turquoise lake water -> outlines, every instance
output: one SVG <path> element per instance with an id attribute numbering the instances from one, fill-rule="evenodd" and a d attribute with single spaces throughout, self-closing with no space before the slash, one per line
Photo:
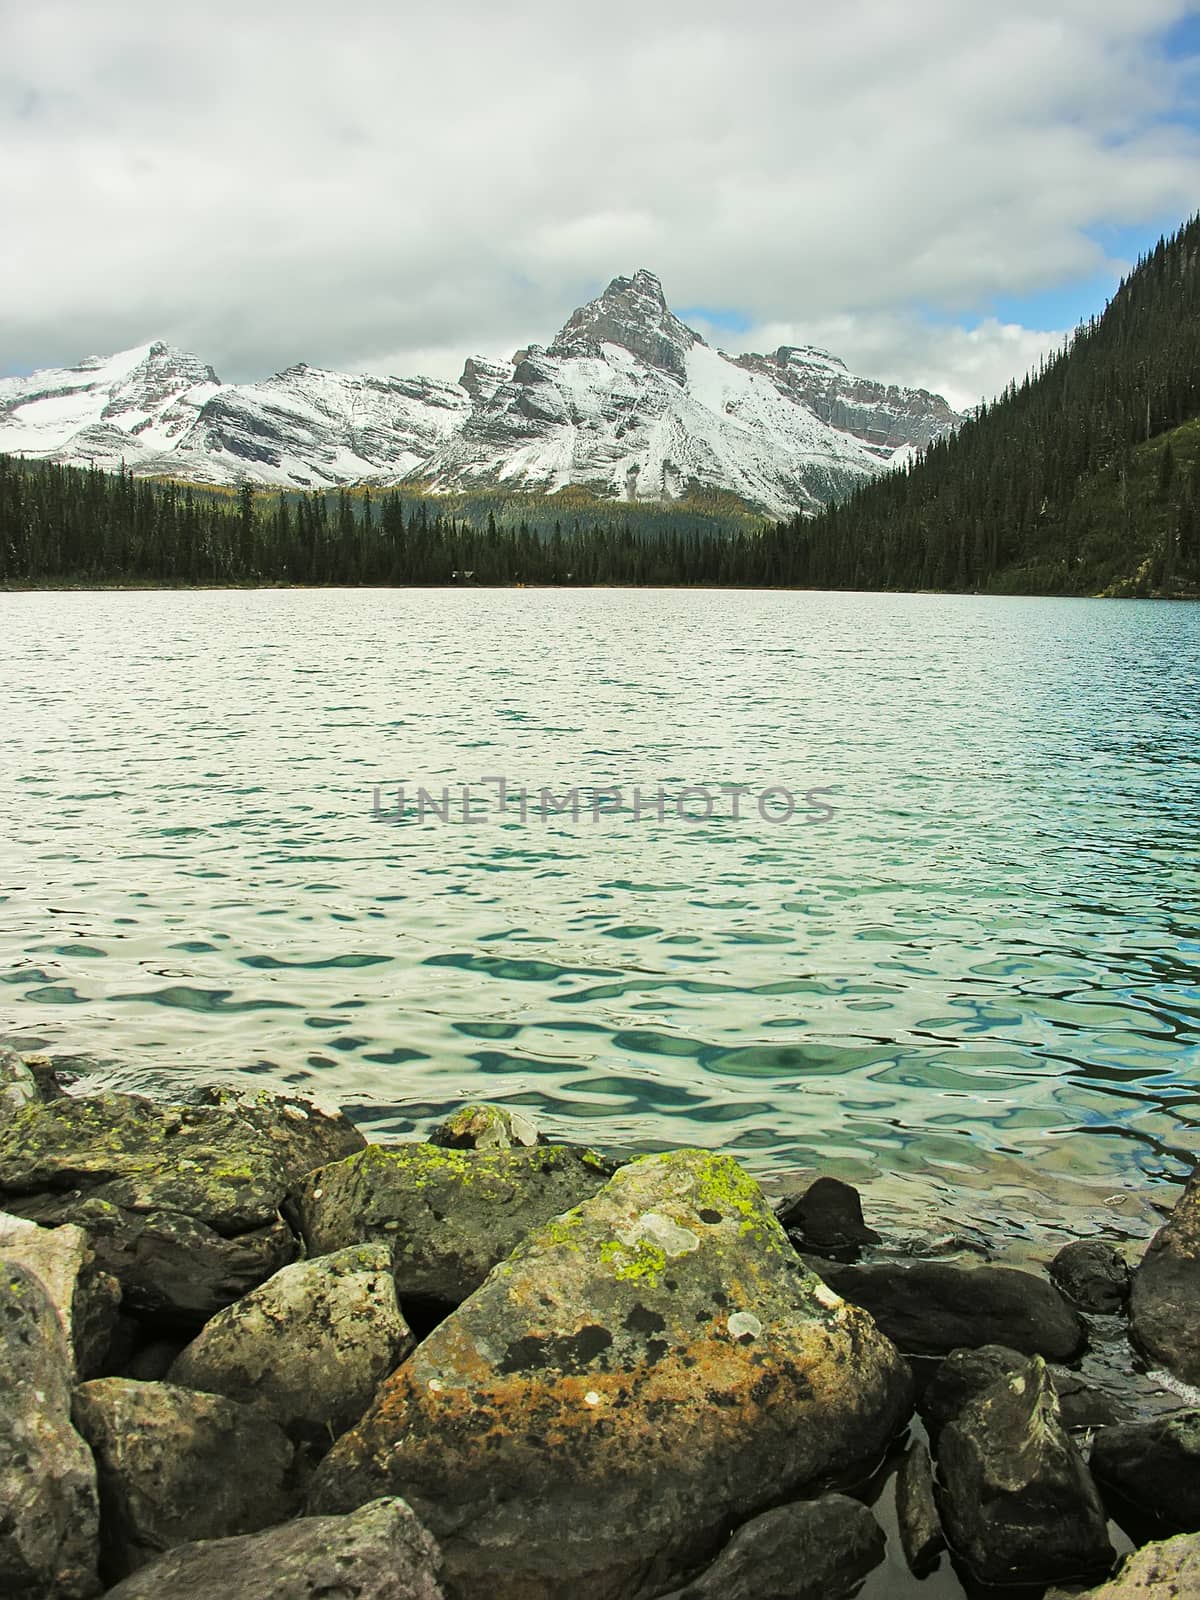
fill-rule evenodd
<path id="1" fill-rule="evenodd" d="M 134 1086 L 235 1070 L 344 1101 L 380 1135 L 408 1133 L 468 1095 L 524 1106 L 554 1135 L 641 1148 L 690 1143 L 730 1149 L 763 1173 L 805 1167 L 1001 1196 L 1042 1180 L 1119 1191 L 1183 1173 L 1200 1145 L 1200 606 L 1173 604 L 813 593 L 462 590 L 0 594 L 0 1037 L 103 1060 L 108 1080 Z M 579 818 L 541 803 L 541 789 L 579 792 Z M 418 787 L 450 795 L 449 819 L 416 804 Z M 472 784 L 471 822 L 462 824 L 462 784 Z"/>

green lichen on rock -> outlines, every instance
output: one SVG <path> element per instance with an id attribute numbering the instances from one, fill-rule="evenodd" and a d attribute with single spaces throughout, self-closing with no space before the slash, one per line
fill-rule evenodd
<path id="1" fill-rule="evenodd" d="M 310 1174 L 292 1198 L 310 1254 L 323 1255 L 369 1239 L 389 1242 L 399 1293 L 457 1303 L 474 1291 L 526 1236 L 597 1192 L 605 1177 L 573 1147 L 454 1149 L 423 1143 L 374 1147 Z"/>
<path id="2" fill-rule="evenodd" d="M 733 1522 L 878 1454 L 910 1411 L 910 1379 L 906 1366 L 867 1316 L 831 1294 L 791 1251 L 759 1187 L 726 1156 L 683 1150 L 631 1162 L 576 1208 L 535 1228 L 473 1294 L 438 1326 L 383 1385 L 362 1421 L 339 1440 L 316 1474 L 309 1512 L 347 1509 L 386 1493 L 403 1493 L 445 1548 L 450 1592 L 513 1600 L 554 1600 L 568 1592 L 582 1600 L 661 1593 L 706 1558 Z"/>

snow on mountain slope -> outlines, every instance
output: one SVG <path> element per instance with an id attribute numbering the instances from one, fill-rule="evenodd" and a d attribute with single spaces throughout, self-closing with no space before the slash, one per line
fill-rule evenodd
<path id="1" fill-rule="evenodd" d="M 672 314 L 656 276 L 642 269 L 574 312 L 547 348 L 531 344 L 508 363 L 469 358 L 458 383 L 342 374 L 298 364 L 260 383 L 225 385 L 199 359 L 159 342 L 68 368 L 0 381 L 0 450 L 199 481 L 317 487 L 345 483 L 418 481 L 440 491 L 493 484 L 553 491 L 574 483 L 616 499 L 662 499 L 701 489 L 726 490 L 775 515 L 817 508 L 956 425 L 960 420 L 941 397 L 857 378 L 825 351 L 784 348 L 769 356 L 726 357 Z"/>

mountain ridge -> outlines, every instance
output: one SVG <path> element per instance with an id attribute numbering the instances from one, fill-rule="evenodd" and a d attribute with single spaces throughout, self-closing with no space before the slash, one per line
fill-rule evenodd
<path id="1" fill-rule="evenodd" d="M 170 476 L 200 483 L 316 488 L 365 483 L 419 485 L 435 493 L 494 487 L 553 493 L 572 484 L 616 501 L 676 499 L 696 491 L 726 491 L 768 515 L 810 514 L 955 429 L 962 420 L 939 395 L 854 376 L 835 355 L 810 347 L 783 347 L 768 355 L 726 356 L 673 313 L 657 275 L 641 267 L 571 313 L 548 346 L 530 343 L 506 362 L 469 355 L 458 381 L 337 372 L 299 362 L 255 383 L 227 384 L 200 358 L 158 339 L 111 356 L 0 381 L 0 451 L 71 464 L 126 468 L 138 476 Z"/>

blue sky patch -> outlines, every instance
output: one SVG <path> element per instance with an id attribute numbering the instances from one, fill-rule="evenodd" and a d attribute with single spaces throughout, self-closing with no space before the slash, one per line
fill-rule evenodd
<path id="1" fill-rule="evenodd" d="M 683 322 L 702 321 L 711 326 L 728 332 L 745 333 L 754 325 L 752 318 L 735 308 L 720 307 L 690 306 L 678 310 L 677 314 Z"/>

